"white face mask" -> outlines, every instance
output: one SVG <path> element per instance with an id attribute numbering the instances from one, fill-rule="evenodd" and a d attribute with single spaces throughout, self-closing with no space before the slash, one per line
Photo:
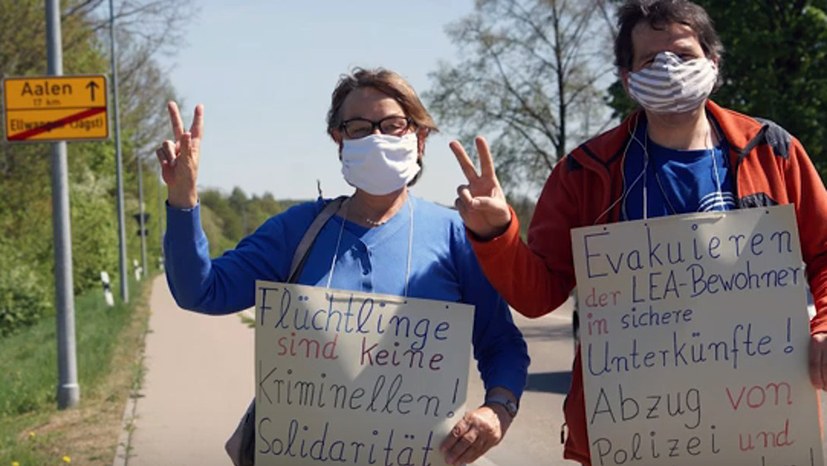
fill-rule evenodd
<path id="1" fill-rule="evenodd" d="M 373 195 L 385 195 L 400 189 L 408 184 L 420 172 L 420 167 L 417 162 L 418 156 L 418 140 L 415 132 L 400 136 L 373 134 L 359 139 L 343 140 L 341 152 L 342 172 L 346 181 L 351 185 Z"/>
<path id="2" fill-rule="evenodd" d="M 629 73 L 628 88 L 630 96 L 639 103 L 647 110 L 659 113 L 678 113 L 690 111 L 699 107 L 710 95 L 717 79 L 718 69 L 714 62 L 706 58 L 701 58 L 684 61 L 671 52 L 661 52 L 656 55 L 652 64 L 636 72 Z"/>

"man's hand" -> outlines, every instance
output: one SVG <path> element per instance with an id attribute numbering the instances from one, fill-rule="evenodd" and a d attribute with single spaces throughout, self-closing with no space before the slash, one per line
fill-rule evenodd
<path id="1" fill-rule="evenodd" d="M 440 446 L 440 450 L 444 455 L 447 463 L 453 465 L 460 465 L 473 462 L 502 440 L 512 420 L 504 407 L 497 405 L 482 406 L 466 414 L 454 427 Z"/>
<path id="2" fill-rule="evenodd" d="M 457 188 L 458 197 L 454 203 L 468 229 L 481 239 L 490 239 L 500 235 L 506 231 L 511 220 L 511 212 L 495 173 L 493 160 L 487 143 L 483 137 L 477 137 L 475 141 L 480 160 L 481 172 L 477 174 L 476 168 L 462 146 L 458 141 L 453 141 L 448 145 L 454 153 L 464 174 L 467 179 L 468 183 Z"/>
<path id="3" fill-rule="evenodd" d="M 165 140 L 156 152 L 162 169 L 162 177 L 168 188 L 168 200 L 171 206 L 179 208 L 190 208 L 195 206 L 198 201 L 196 184 L 198 169 L 200 142 L 203 135 L 203 106 L 199 104 L 195 108 L 193 121 L 189 131 L 184 131 L 183 123 L 176 102 L 169 102 L 167 106 L 173 132 L 174 140 Z"/>
<path id="4" fill-rule="evenodd" d="M 818 333 L 811 336 L 809 352 L 809 371 L 812 384 L 816 389 L 827 390 L 827 333 Z"/>

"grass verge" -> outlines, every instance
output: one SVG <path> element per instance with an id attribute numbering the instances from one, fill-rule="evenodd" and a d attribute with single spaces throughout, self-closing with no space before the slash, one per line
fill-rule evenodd
<path id="1" fill-rule="evenodd" d="M 75 298 L 75 334 L 80 402 L 76 408 L 58 411 L 56 399 L 57 374 L 56 327 L 54 318 L 49 318 L 16 334 L 0 339 L 0 465 L 36 466 L 73 464 L 86 465 L 111 465 L 121 430 L 121 422 L 126 400 L 141 383 L 144 369 L 142 356 L 149 315 L 148 299 L 152 281 L 152 277 L 139 283 L 133 282 L 130 288 L 133 298 L 129 304 L 118 303 L 112 308 L 105 306 L 99 289 Z"/>

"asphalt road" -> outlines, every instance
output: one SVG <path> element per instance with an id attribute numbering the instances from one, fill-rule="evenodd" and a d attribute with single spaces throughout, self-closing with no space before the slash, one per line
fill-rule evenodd
<path id="1" fill-rule="evenodd" d="M 478 466 L 547 465 L 551 466 L 574 465 L 579 463 L 563 460 L 560 433 L 563 422 L 562 403 L 569 386 L 574 346 L 571 331 L 571 303 L 567 303 L 553 313 L 538 319 L 528 319 L 514 313 L 515 321 L 524 334 L 532 361 L 526 390 L 521 401 L 520 411 L 502 443 L 488 452 L 484 460 L 476 462 Z M 468 400 L 482 399 L 482 388 L 478 381 L 471 377 Z"/>

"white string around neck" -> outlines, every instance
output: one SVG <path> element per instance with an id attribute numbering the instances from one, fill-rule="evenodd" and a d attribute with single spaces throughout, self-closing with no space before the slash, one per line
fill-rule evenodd
<path id="1" fill-rule="evenodd" d="M 408 208 L 409 214 L 408 250 L 407 251 L 406 268 L 404 280 L 404 292 L 403 296 L 407 298 L 409 289 L 409 282 L 412 259 L 412 245 L 414 226 L 414 210 L 413 205 L 410 201 L 410 195 L 406 200 L 406 204 Z M 334 273 L 343 234 L 345 223 L 347 221 L 348 207 L 352 197 L 346 200 L 343 204 L 342 218 L 335 249 L 332 258 L 326 288 L 330 289 L 333 275 Z M 384 225 L 386 221 L 377 227 Z"/>

